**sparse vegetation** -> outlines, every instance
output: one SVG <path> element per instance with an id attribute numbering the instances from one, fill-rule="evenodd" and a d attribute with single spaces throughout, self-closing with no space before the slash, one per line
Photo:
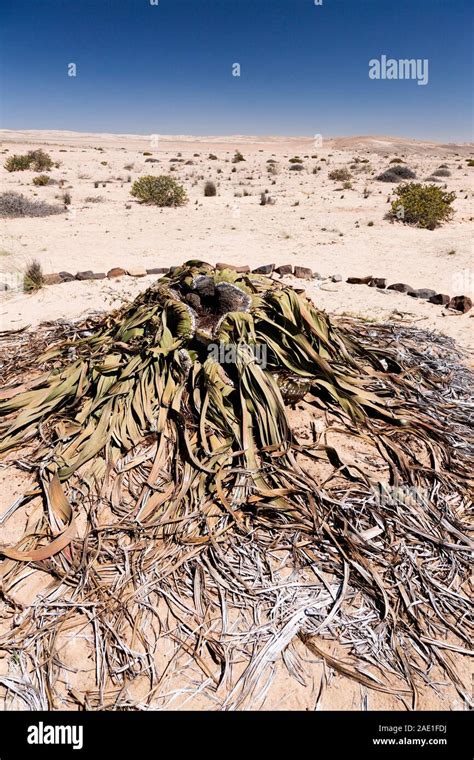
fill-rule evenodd
<path id="1" fill-rule="evenodd" d="M 0 217 L 9 217 L 13 218 L 22 217 L 40 217 L 55 214 L 62 213 L 64 209 L 60 206 L 56 206 L 40 201 L 33 201 L 20 194 L 13 192 L 5 192 L 0 195 Z"/>
<path id="2" fill-rule="evenodd" d="M 50 181 L 50 177 L 45 174 L 41 174 L 33 178 L 33 184 L 36 186 L 43 186 L 47 185 Z"/>
<path id="3" fill-rule="evenodd" d="M 289 163 L 296 164 L 298 163 L 301 164 L 303 163 L 303 159 L 302 159 L 298 156 L 296 156 L 289 159 Z"/>
<path id="4" fill-rule="evenodd" d="M 449 177 L 451 176 L 451 172 L 447 169 L 443 168 L 440 168 L 433 172 L 432 176 L 437 177 Z"/>
<path id="5" fill-rule="evenodd" d="M 232 163 L 236 163 L 246 161 L 246 160 L 243 155 L 240 151 L 236 150 L 233 158 L 232 159 Z"/>
<path id="6" fill-rule="evenodd" d="M 449 220 L 453 213 L 451 206 L 456 197 L 454 192 L 445 192 L 434 185 L 424 185 L 417 183 L 409 183 L 396 188 L 395 192 L 398 197 L 392 203 L 389 218 L 430 230 L 434 229 L 444 222 Z"/>
<path id="7" fill-rule="evenodd" d="M 344 181 L 349 181 L 351 178 L 351 174 L 347 168 L 342 168 L 340 169 L 336 169 L 331 171 L 328 175 L 329 179 L 341 182 Z"/>
<path id="8" fill-rule="evenodd" d="M 44 278 L 41 264 L 36 258 L 27 264 L 23 279 L 23 287 L 25 291 L 30 292 L 39 290 L 44 285 Z"/>
<path id="9" fill-rule="evenodd" d="M 396 165 L 377 176 L 376 179 L 383 182 L 392 182 L 394 183 L 409 179 L 415 179 L 416 175 L 409 167 L 400 165 Z"/>
<path id="10" fill-rule="evenodd" d="M 85 203 L 96 203 L 103 202 L 103 200 L 104 200 L 102 196 L 98 195 L 99 196 L 87 196 L 84 200 Z"/>
<path id="11" fill-rule="evenodd" d="M 405 162 L 400 158 L 394 158 L 388 163 L 393 164 L 400 164 Z"/>
<path id="12" fill-rule="evenodd" d="M 188 199 L 184 188 L 180 185 L 171 177 L 165 175 L 155 176 L 148 175 L 139 178 L 134 183 L 131 190 L 131 195 L 135 197 L 142 203 L 153 204 L 162 207 L 173 207 L 180 206 L 186 203 Z"/>
<path id="13" fill-rule="evenodd" d="M 71 203 L 71 196 L 69 192 L 64 192 L 61 197 L 61 199 L 65 206 L 70 205 Z"/>
<path id="14" fill-rule="evenodd" d="M 204 196 L 207 197 L 212 197 L 217 195 L 217 191 L 215 183 L 211 181 L 207 181 L 205 184 L 204 189 Z"/>
<path id="15" fill-rule="evenodd" d="M 210 153 L 212 154 L 209 154 L 208 159 L 211 160 L 218 160 L 218 157 L 214 154 Z"/>
<path id="16" fill-rule="evenodd" d="M 15 154 L 7 158 L 4 164 L 4 168 L 9 172 L 21 171 L 29 169 L 31 161 L 28 155 L 21 155 Z"/>

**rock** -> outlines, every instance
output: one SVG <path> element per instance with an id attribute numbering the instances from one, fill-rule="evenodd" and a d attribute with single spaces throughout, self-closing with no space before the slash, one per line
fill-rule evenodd
<path id="1" fill-rule="evenodd" d="M 142 277 L 146 275 L 147 274 L 147 270 L 143 267 L 136 266 L 128 269 L 127 272 L 130 276 L 135 277 Z"/>
<path id="2" fill-rule="evenodd" d="M 145 158 L 145 163 L 155 163 L 159 162 L 159 159 L 153 158 L 147 158 L 146 160 Z"/>
<path id="3" fill-rule="evenodd" d="M 438 305 L 446 306 L 450 301 L 450 296 L 445 294 L 438 293 L 428 299 L 430 303 Z"/>
<path id="4" fill-rule="evenodd" d="M 360 284 L 369 285 L 369 283 L 373 280 L 373 276 L 371 274 L 370 276 L 362 277 L 348 277 L 346 281 L 347 283 L 352 284 Z"/>
<path id="5" fill-rule="evenodd" d="M 471 309 L 473 304 L 472 300 L 467 296 L 462 295 L 453 297 L 449 302 L 448 308 L 453 309 L 462 313 L 465 313 Z"/>
<path id="6" fill-rule="evenodd" d="M 147 274 L 168 274 L 169 272 L 169 268 L 159 267 L 157 268 L 147 268 L 146 270 Z"/>
<path id="7" fill-rule="evenodd" d="M 311 279 L 313 278 L 313 274 L 311 269 L 304 267 L 296 265 L 294 269 L 294 273 L 295 277 L 302 279 Z"/>
<path id="8" fill-rule="evenodd" d="M 84 270 L 86 271 L 77 272 L 75 276 L 75 279 L 80 280 L 86 280 L 93 279 L 93 274 L 92 270 Z"/>
<path id="9" fill-rule="evenodd" d="M 294 273 L 293 272 L 293 266 L 289 264 L 285 265 L 281 265 L 277 267 L 276 267 L 275 271 L 280 275 L 285 275 Z"/>
<path id="10" fill-rule="evenodd" d="M 333 275 L 332 274 L 331 281 L 335 283 L 340 282 L 342 282 L 342 275 L 338 273 Z"/>
<path id="11" fill-rule="evenodd" d="M 385 289 L 387 286 L 387 280 L 384 278 L 374 278 L 368 283 L 370 287 L 374 287 L 382 289 Z"/>
<path id="12" fill-rule="evenodd" d="M 90 279 L 99 280 L 101 280 L 106 278 L 106 274 L 104 273 L 93 273 Z"/>
<path id="13" fill-rule="evenodd" d="M 391 285 L 386 289 L 391 290 L 393 290 L 402 293 L 407 293 L 414 290 L 411 286 L 404 283 L 396 283 Z"/>
<path id="14" fill-rule="evenodd" d="M 59 273 L 52 273 L 50 274 L 45 274 L 43 277 L 43 281 L 45 285 L 52 285 L 61 283 L 63 281 Z"/>
<path id="15" fill-rule="evenodd" d="M 274 270 L 275 266 L 274 264 L 269 264 L 265 265 L 262 265 L 252 270 L 253 273 L 258 274 L 267 275 L 271 275 Z"/>
<path id="16" fill-rule="evenodd" d="M 324 279 L 322 275 L 318 272 L 313 272 L 313 279 L 321 280 Z"/>
<path id="17" fill-rule="evenodd" d="M 408 295 L 415 298 L 424 299 L 428 299 L 435 295 L 436 295 L 436 291 L 431 289 L 423 288 L 408 291 Z"/>
<path id="18" fill-rule="evenodd" d="M 107 272 L 107 277 L 110 279 L 118 277 L 120 277 L 126 274 L 126 270 L 122 268 L 118 267 L 114 267 Z"/>
<path id="19" fill-rule="evenodd" d="M 74 280 L 75 278 L 73 274 L 69 272 L 65 271 L 61 271 L 60 273 L 59 271 L 59 278 L 60 276 L 62 282 L 68 282 Z"/>

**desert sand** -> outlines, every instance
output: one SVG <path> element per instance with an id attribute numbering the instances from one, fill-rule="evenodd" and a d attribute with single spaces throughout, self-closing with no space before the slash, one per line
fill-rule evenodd
<path id="1" fill-rule="evenodd" d="M 427 287 L 449 295 L 474 295 L 474 272 L 471 247 L 472 169 L 465 160 L 473 154 L 472 144 L 442 144 L 388 137 L 358 137 L 317 140 L 293 137 L 208 137 L 87 134 L 71 132 L 2 130 L 3 156 L 43 147 L 60 166 L 49 173 L 58 184 L 35 188 L 32 171 L 8 173 L 2 168 L 2 189 L 58 204 L 61 192 L 68 191 L 72 200 L 67 213 L 47 217 L 4 220 L 0 257 L 0 271 L 10 278 L 22 273 L 33 256 L 41 262 L 44 273 L 89 270 L 106 273 L 111 267 L 168 267 L 192 258 L 235 264 L 300 264 L 328 278 L 339 273 L 343 281 L 314 280 L 307 283 L 288 278 L 288 282 L 304 286 L 317 305 L 334 315 L 359 316 L 369 320 L 403 319 L 425 329 L 435 329 L 456 339 L 462 346 L 473 347 L 472 312 L 460 316 L 440 307 L 393 292 L 344 283 L 348 276 L 386 277 L 389 283 L 404 282 L 415 288 Z M 1 294 L 0 328 L 15 329 L 60 317 L 73 318 L 116 305 L 133 296 L 157 278 L 149 277 L 67 283 L 46 287 L 33 295 L 13 291 Z M 453 220 L 432 232 L 384 220 L 395 186 L 375 179 L 394 157 L 400 157 L 423 181 L 444 162 L 452 174 L 439 185 L 456 192 Z M 145 174 L 169 174 L 184 185 L 190 199 L 187 205 L 176 210 L 140 205 L 130 194 L 131 182 Z M 351 190 L 328 178 L 329 171 L 353 165 Z M 209 180 L 216 182 L 217 197 L 204 197 L 204 183 Z M 290 171 L 290 157 L 301 156 L 304 171 Z M 275 204 L 260 206 L 260 194 L 267 190 Z M 279 171 L 275 176 L 267 173 L 268 160 L 278 161 Z M 242 151 L 246 162 L 231 163 L 236 149 Z"/>

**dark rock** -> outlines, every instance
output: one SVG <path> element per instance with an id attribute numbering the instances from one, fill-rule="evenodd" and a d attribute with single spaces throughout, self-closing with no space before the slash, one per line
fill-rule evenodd
<path id="1" fill-rule="evenodd" d="M 368 283 L 370 287 L 374 287 L 382 289 L 385 289 L 387 286 L 387 280 L 384 278 L 374 278 Z"/>
<path id="2" fill-rule="evenodd" d="M 93 273 L 90 279 L 99 280 L 101 280 L 106 278 L 106 274 L 104 273 Z"/>
<path id="3" fill-rule="evenodd" d="M 157 267 L 159 268 L 154 268 L 146 269 L 147 274 L 168 274 L 169 272 L 169 268 Z"/>
<path id="4" fill-rule="evenodd" d="M 293 266 L 289 264 L 285 265 L 283 265 L 277 266 L 275 270 L 278 274 L 283 275 L 292 274 L 293 272 Z"/>
<path id="5" fill-rule="evenodd" d="M 448 308 L 453 309 L 462 313 L 465 313 L 471 309 L 473 304 L 472 300 L 467 296 L 462 295 L 453 297 L 449 302 Z"/>
<path id="6" fill-rule="evenodd" d="M 450 301 L 450 296 L 445 294 L 438 293 L 428 299 L 430 303 L 438 305 L 446 306 Z"/>
<path id="7" fill-rule="evenodd" d="M 0 282 L 0 291 L 7 291 L 10 289 L 8 284 L 4 282 Z"/>
<path id="8" fill-rule="evenodd" d="M 408 291 L 408 295 L 415 298 L 424 299 L 428 299 L 435 295 L 436 295 L 436 291 L 431 289 L 423 288 Z"/>
<path id="9" fill-rule="evenodd" d="M 73 274 L 66 271 L 61 271 L 60 273 L 59 271 L 59 276 L 63 282 L 68 282 L 74 280 L 75 278 Z"/>
<path id="10" fill-rule="evenodd" d="M 393 290 L 402 293 L 408 293 L 409 291 L 413 291 L 413 289 L 410 285 L 403 283 L 396 283 L 391 285 L 386 289 L 391 290 Z"/>
<path id="11" fill-rule="evenodd" d="M 302 279 L 311 279 L 313 278 L 313 274 L 311 269 L 297 265 L 294 269 L 294 273 L 295 277 Z"/>
<path id="12" fill-rule="evenodd" d="M 84 270 L 86 271 L 77 272 L 75 278 L 75 279 L 80 280 L 86 280 L 93 279 L 93 274 L 92 270 Z"/>
<path id="13" fill-rule="evenodd" d="M 151 158 L 147 158 L 145 161 L 145 163 L 154 163 L 159 162 L 159 159 Z"/>
<path id="14" fill-rule="evenodd" d="M 370 276 L 362 277 L 348 277 L 346 281 L 347 283 L 352 284 L 362 284 L 367 285 L 373 280 L 373 276 L 371 274 Z"/>
<path id="15" fill-rule="evenodd" d="M 331 281 L 335 283 L 343 281 L 342 280 L 342 275 L 338 273 L 333 275 L 332 274 Z"/>
<path id="16" fill-rule="evenodd" d="M 107 272 L 107 276 L 110 280 L 112 278 L 124 276 L 126 274 L 126 270 L 122 268 L 118 267 L 114 267 Z"/>
<path id="17" fill-rule="evenodd" d="M 275 266 L 274 264 L 269 264 L 265 265 L 262 265 L 252 270 L 253 273 L 258 274 L 267 275 L 271 275 L 274 270 Z"/>

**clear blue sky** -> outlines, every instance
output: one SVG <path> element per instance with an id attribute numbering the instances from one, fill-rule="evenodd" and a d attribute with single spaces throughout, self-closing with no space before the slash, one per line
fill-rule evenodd
<path id="1" fill-rule="evenodd" d="M 323 6 L 314 6 L 314 0 L 160 0 L 156 7 L 148 0 L 2 0 L 2 128 L 60 129 L 147 134 L 225 134 L 338 135 L 381 134 L 445 140 L 472 140 L 472 13 L 469 0 L 323 0 Z M 429 59 L 429 84 L 423 87 L 411 80 L 374 81 L 368 78 L 368 61 L 383 54 L 396 59 Z M 67 77 L 67 64 L 77 64 L 77 77 Z M 231 76 L 234 62 L 241 64 L 241 77 Z"/>

